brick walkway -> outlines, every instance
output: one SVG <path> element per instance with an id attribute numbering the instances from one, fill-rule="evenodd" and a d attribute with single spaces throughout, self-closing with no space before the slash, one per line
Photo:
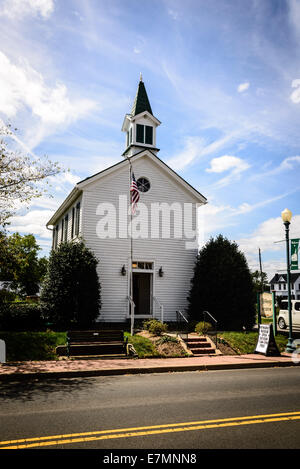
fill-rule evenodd
<path id="1" fill-rule="evenodd" d="M 293 366 L 297 365 L 290 354 L 283 353 L 280 357 L 267 357 L 263 355 L 256 354 L 244 355 L 223 355 L 180 358 L 152 359 L 129 359 L 125 358 L 115 359 L 67 359 L 56 361 L 37 361 L 19 362 L 0 364 L 0 380 L 28 378 L 94 376 L 111 375 L 164 372 L 187 371 L 198 371 L 230 369 L 272 367 L 276 366 Z"/>

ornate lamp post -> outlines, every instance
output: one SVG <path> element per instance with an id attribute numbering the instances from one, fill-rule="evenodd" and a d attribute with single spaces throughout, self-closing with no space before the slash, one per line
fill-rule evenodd
<path id="1" fill-rule="evenodd" d="M 292 317 L 291 298 L 290 275 L 290 260 L 289 237 L 289 227 L 292 216 L 292 212 L 286 208 L 281 214 L 282 219 L 285 226 L 286 251 L 287 269 L 287 276 L 288 298 L 288 305 L 289 327 L 289 336 L 287 345 L 286 352 L 291 353 L 296 349 L 293 345 L 292 330 Z"/>

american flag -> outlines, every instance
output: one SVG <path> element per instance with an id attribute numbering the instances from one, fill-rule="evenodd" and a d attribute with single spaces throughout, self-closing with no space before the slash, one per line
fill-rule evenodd
<path id="1" fill-rule="evenodd" d="M 132 171 L 131 184 L 130 188 L 131 196 L 131 200 L 132 212 L 134 215 L 136 207 L 140 197 L 139 191 L 137 185 L 134 174 Z"/>

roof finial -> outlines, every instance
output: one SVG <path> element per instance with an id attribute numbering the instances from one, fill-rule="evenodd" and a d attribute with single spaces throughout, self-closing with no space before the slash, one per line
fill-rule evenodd
<path id="1" fill-rule="evenodd" d="M 142 82 L 143 81 L 142 74 L 140 71 L 140 81 Z"/>

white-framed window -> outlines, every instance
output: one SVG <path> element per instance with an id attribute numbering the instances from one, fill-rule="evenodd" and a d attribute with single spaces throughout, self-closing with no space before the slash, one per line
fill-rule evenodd
<path id="1" fill-rule="evenodd" d="M 136 142 L 139 143 L 144 143 L 146 144 L 153 145 L 153 127 L 151 126 L 144 125 L 140 124 L 136 124 Z"/>

